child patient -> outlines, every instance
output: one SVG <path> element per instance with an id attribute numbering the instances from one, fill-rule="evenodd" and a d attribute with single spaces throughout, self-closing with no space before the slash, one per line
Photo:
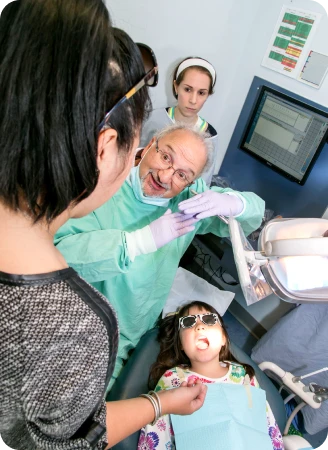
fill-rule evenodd
<path id="1" fill-rule="evenodd" d="M 160 352 L 156 361 L 152 366 L 149 380 L 151 389 L 157 383 L 155 391 L 169 389 L 180 386 L 184 382 L 190 384 L 198 382 L 207 383 L 229 383 L 242 384 L 250 382 L 250 386 L 259 387 L 252 367 L 246 364 L 239 364 L 229 351 L 229 338 L 221 317 L 213 307 L 200 301 L 193 301 L 180 309 L 177 313 L 168 316 L 160 321 L 158 339 L 160 343 Z M 153 425 L 148 425 L 141 430 L 138 446 L 138 450 L 149 449 L 163 450 L 175 449 L 174 433 L 169 415 L 164 415 Z M 281 434 L 268 402 L 266 412 L 267 417 L 268 431 L 274 450 L 280 450 L 284 448 Z"/>

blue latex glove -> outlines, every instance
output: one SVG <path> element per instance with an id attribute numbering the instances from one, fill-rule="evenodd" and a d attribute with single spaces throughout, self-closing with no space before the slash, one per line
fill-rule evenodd
<path id="1" fill-rule="evenodd" d="M 195 218 L 200 219 L 215 216 L 235 216 L 241 213 L 244 207 L 243 201 L 238 196 L 234 195 L 222 194 L 212 190 L 208 190 L 206 191 L 179 203 L 179 208 L 184 214 L 188 215 L 192 214 Z"/>
<path id="2" fill-rule="evenodd" d="M 152 222 L 149 226 L 153 236 L 154 241 L 158 249 L 162 247 L 168 243 L 176 238 L 184 235 L 194 230 L 194 226 L 191 226 L 199 221 L 191 215 L 179 213 L 173 213 L 169 208 L 164 215 Z"/>

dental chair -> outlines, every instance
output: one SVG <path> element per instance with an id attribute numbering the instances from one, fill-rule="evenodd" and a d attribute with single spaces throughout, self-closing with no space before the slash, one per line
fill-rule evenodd
<path id="1" fill-rule="evenodd" d="M 240 284 L 248 306 L 274 293 L 283 300 L 294 303 L 328 303 L 328 221 L 323 219 L 274 219 L 265 226 L 259 237 L 259 250 L 255 251 L 247 240 L 238 222 L 232 218 L 221 218 L 229 226 L 230 236 Z M 258 366 L 250 357 L 233 343 L 230 350 L 238 361 L 249 364 L 254 368 L 256 377 L 262 389 L 266 391 L 266 396 L 283 436 L 287 433 L 293 415 L 287 420 L 284 402 L 277 388 L 263 371 L 268 369 L 275 380 L 279 380 L 288 394 L 287 400 L 296 397 L 300 406 L 295 412 L 306 404 L 315 409 L 320 408 L 321 404 L 328 396 L 328 389 L 311 383 L 308 387 L 303 384 L 300 377 L 295 377 L 275 364 L 264 361 Z M 157 329 L 152 329 L 143 336 L 114 385 L 108 397 L 110 401 L 132 398 L 148 391 L 148 376 L 150 367 L 156 359 L 160 346 L 156 341 Z M 310 443 L 299 436 L 284 436 L 285 450 L 311 449 Z M 114 450 L 132 450 L 137 448 L 139 433 L 138 431 L 112 448 Z"/>
<path id="2" fill-rule="evenodd" d="M 157 341 L 158 328 L 154 328 L 146 333 L 142 338 L 124 367 L 121 372 L 107 398 L 108 401 L 114 401 L 132 398 L 148 392 L 148 376 L 151 365 L 155 362 L 159 349 L 159 344 Z M 254 368 L 256 377 L 262 389 L 266 391 L 266 396 L 281 431 L 284 431 L 287 421 L 286 412 L 283 399 L 279 393 L 277 388 L 261 369 L 253 362 L 249 356 L 238 347 L 232 343 L 231 348 L 232 353 L 238 361 L 249 364 Z M 111 448 L 113 450 L 132 450 L 137 449 L 139 434 L 139 430 Z M 288 436 L 285 445 L 286 450 L 293 450 L 311 448 L 308 442 L 298 436 Z M 291 437 L 293 442 L 288 443 Z"/>

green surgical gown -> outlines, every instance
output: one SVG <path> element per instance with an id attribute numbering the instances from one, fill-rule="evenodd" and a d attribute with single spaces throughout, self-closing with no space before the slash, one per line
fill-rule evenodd
<path id="1" fill-rule="evenodd" d="M 120 338 L 117 365 L 113 377 L 117 376 L 122 364 L 122 360 L 127 358 L 129 350 L 135 347 L 144 333 L 153 327 L 165 303 L 174 280 L 180 259 L 196 234 L 204 234 L 211 232 L 224 238 L 229 235 L 228 226 L 217 217 L 206 218 L 195 224 L 195 230 L 186 235 L 174 240 L 155 252 L 137 256 L 133 262 L 130 261 L 126 243 L 125 233 L 137 230 L 144 227 L 164 214 L 167 208 L 142 203 L 135 198 L 133 191 L 128 182 L 124 182 L 120 190 L 105 204 L 87 216 L 77 219 L 72 219 L 59 229 L 55 237 L 55 243 L 67 262 L 72 267 L 87 281 L 100 291 L 112 304 L 117 312 L 120 331 Z M 264 202 L 255 193 L 240 193 L 246 204 L 244 212 L 237 219 L 241 224 L 245 234 L 249 234 L 260 226 L 264 213 Z M 171 199 L 168 207 L 173 211 L 178 211 L 178 203 L 193 196 L 188 187 L 177 196 Z M 198 179 L 191 189 L 202 192 L 208 189 L 203 179 Z M 233 190 L 213 187 L 210 189 L 223 193 Z"/>

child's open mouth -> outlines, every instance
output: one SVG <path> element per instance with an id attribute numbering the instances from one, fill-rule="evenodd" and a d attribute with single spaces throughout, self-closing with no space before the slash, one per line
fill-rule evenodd
<path id="1" fill-rule="evenodd" d="M 209 342 L 207 338 L 205 337 L 201 337 L 197 340 L 196 345 L 196 347 L 201 350 L 206 349 L 209 347 Z"/>

